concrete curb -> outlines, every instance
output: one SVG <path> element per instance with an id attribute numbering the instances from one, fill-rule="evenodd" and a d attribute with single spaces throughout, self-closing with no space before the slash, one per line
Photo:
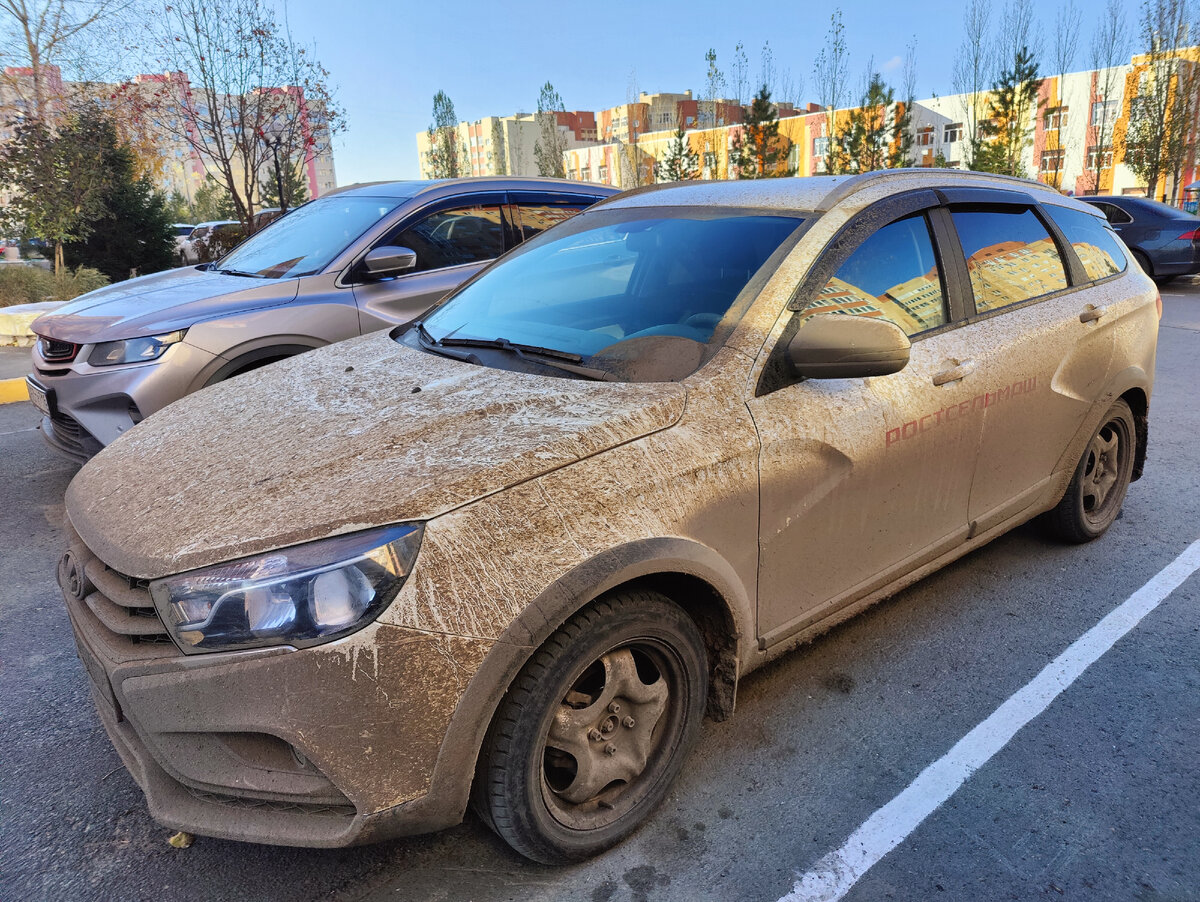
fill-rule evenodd
<path id="1" fill-rule="evenodd" d="M 0 404 L 28 401 L 28 394 L 26 382 L 24 378 L 7 379 L 0 380 Z"/>
<path id="2" fill-rule="evenodd" d="M 35 338 L 31 330 L 32 322 L 43 314 L 63 307 L 65 302 L 42 302 L 42 303 L 18 305 L 0 308 L 0 345 L 24 347 L 32 346 Z"/>

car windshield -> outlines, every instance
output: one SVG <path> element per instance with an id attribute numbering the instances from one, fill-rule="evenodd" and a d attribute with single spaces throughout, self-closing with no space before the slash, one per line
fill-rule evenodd
<path id="1" fill-rule="evenodd" d="M 320 271 L 360 235 L 403 202 L 404 198 L 335 195 L 315 200 L 288 213 L 248 239 L 219 261 L 215 269 L 272 278 L 295 277 L 310 275 Z"/>
<path id="2" fill-rule="evenodd" d="M 471 282 L 423 321 L 426 344 L 451 346 L 471 340 L 498 340 L 588 360 L 588 365 L 627 381 L 655 381 L 683 378 L 711 357 L 742 315 L 755 292 L 744 290 L 765 262 L 803 221 L 799 216 L 727 209 L 672 208 L 637 208 L 586 212 L 523 245 L 521 249 Z"/>

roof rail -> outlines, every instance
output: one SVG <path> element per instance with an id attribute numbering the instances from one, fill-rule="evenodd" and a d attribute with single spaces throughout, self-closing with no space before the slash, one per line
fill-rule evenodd
<path id="1" fill-rule="evenodd" d="M 1007 182 L 1024 189 L 1035 188 L 1045 191 L 1050 190 L 1045 184 L 1033 180 L 1004 175 L 964 170 L 921 168 L 908 168 L 880 170 L 853 175 L 838 184 L 817 204 L 815 212 L 826 212 L 848 197 L 884 179 L 890 181 L 909 179 L 927 181 L 935 171 L 948 181 L 956 181 Z"/>

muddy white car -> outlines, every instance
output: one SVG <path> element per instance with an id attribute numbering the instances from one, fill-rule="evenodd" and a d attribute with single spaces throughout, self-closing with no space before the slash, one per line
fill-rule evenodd
<path id="1" fill-rule="evenodd" d="M 610 199 L 534 239 L 460 289 L 420 322 L 335 345 L 189 397 L 117 440 L 82 469 L 66 495 L 72 537 L 59 576 L 102 722 L 161 823 L 195 833 L 268 843 L 337 846 L 457 824 L 472 798 L 483 819 L 522 854 L 543 862 L 575 861 L 611 846 L 649 817 L 682 766 L 704 718 L 733 716 L 739 678 L 839 621 L 1036 515 L 1068 542 L 1090 541 L 1109 529 L 1144 462 L 1160 303 L 1155 288 L 1095 211 L 1032 183 L 941 171 L 655 187 Z"/>

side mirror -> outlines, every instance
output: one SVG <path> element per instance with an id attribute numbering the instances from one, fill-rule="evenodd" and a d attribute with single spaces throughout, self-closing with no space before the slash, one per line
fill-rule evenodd
<path id="1" fill-rule="evenodd" d="M 367 272 L 374 276 L 384 276 L 395 275 L 412 269 L 416 266 L 417 258 L 416 253 L 409 248 L 392 246 L 383 246 L 372 249 L 364 258 L 364 264 Z"/>
<path id="2" fill-rule="evenodd" d="M 835 378 L 856 378 L 891 374 L 900 371 L 907 365 L 911 346 L 908 337 L 897 325 L 886 319 L 831 313 L 815 315 L 802 324 L 790 341 L 785 351 L 785 358 L 791 372 L 797 376 L 820 379 Z"/>

